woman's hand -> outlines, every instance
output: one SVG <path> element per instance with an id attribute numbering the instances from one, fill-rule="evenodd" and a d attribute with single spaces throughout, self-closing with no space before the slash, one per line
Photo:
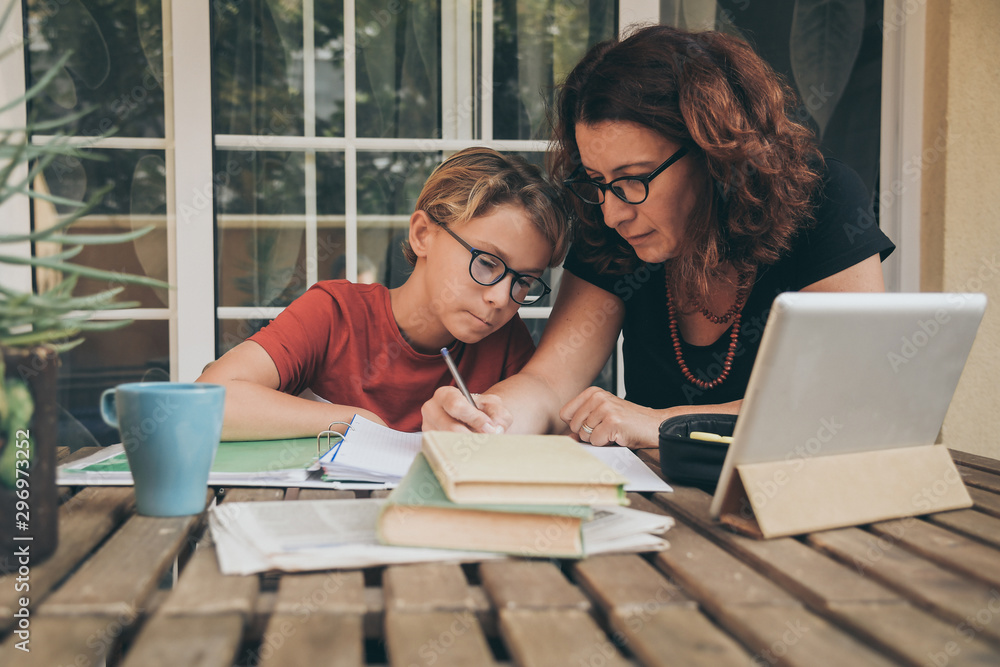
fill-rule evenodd
<path id="1" fill-rule="evenodd" d="M 614 443 L 634 449 L 658 447 L 659 442 L 659 425 L 668 416 L 664 410 L 656 410 L 631 403 L 597 387 L 589 387 L 565 405 L 560 412 L 560 416 L 581 441 L 598 446 Z"/>
<path id="2" fill-rule="evenodd" d="M 421 409 L 423 420 L 422 431 L 433 430 L 488 433 L 504 433 L 514 421 L 510 411 L 504 406 L 501 397 L 490 394 L 472 394 L 478 409 L 470 404 L 459 389 L 451 385 L 437 388 L 432 398 L 425 403 Z"/>

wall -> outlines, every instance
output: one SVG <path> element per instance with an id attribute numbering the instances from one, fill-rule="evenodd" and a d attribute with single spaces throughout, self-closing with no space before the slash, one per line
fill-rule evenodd
<path id="1" fill-rule="evenodd" d="M 942 439 L 947 446 L 1000 459 L 1000 43 L 997 39 L 997 28 L 1000 24 L 1000 2 L 976 0 L 928 0 L 927 6 L 922 204 L 921 291 L 985 292 L 989 298 L 988 310 L 944 424 Z"/>

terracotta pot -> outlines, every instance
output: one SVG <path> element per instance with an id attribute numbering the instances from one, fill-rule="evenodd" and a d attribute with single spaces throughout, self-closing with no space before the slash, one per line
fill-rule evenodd
<path id="1" fill-rule="evenodd" d="M 27 349 L 4 348 L 5 376 L 22 379 L 28 386 L 34 401 L 34 411 L 27 431 L 34 447 L 34 456 L 28 469 L 27 484 L 20 489 L 10 489 L 0 483 L 0 571 L 13 571 L 23 564 L 21 556 L 27 547 L 29 565 L 34 566 L 49 556 L 56 548 L 58 540 L 58 500 L 55 482 L 56 450 L 58 435 L 58 411 L 56 399 L 56 388 L 59 360 L 58 354 L 48 346 Z M 24 432 L 15 435 L 15 443 L 24 437 Z M 6 441 L 8 433 L 2 432 L 0 440 Z M 13 445 L 9 442 L 5 442 L 5 448 Z"/>

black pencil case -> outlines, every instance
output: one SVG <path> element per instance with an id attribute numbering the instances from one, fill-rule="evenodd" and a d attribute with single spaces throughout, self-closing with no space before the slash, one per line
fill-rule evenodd
<path id="1" fill-rule="evenodd" d="M 659 428 L 660 465 L 662 474 L 670 481 L 679 485 L 696 487 L 714 493 L 728 449 L 728 443 L 689 438 L 689 434 L 696 431 L 712 433 L 722 436 L 732 436 L 738 415 L 728 414 L 691 414 L 670 418 L 662 422 Z"/>

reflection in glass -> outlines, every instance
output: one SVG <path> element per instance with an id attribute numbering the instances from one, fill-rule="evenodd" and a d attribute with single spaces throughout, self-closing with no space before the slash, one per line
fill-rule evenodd
<path id="1" fill-rule="evenodd" d="M 304 162 L 302 153 L 249 151 L 216 151 L 217 259 L 219 302 L 220 306 L 285 306 L 305 291 L 306 285 L 304 226 Z"/>
<path id="2" fill-rule="evenodd" d="M 104 424 L 98 413 L 98 403 L 101 392 L 118 384 L 128 382 L 169 380 L 169 326 L 167 321 L 137 320 L 122 329 L 104 332 L 88 332 L 82 344 L 68 352 L 61 354 L 58 385 L 58 401 L 65 412 L 60 417 L 60 444 L 73 448 L 93 444 L 91 437 L 103 445 L 120 442 L 118 431 Z"/>
<path id="3" fill-rule="evenodd" d="M 409 228 L 409 218 L 414 210 L 421 190 L 426 180 L 442 158 L 440 153 L 413 152 L 371 153 L 358 153 L 358 202 L 359 224 L 358 235 L 359 257 L 359 270 L 362 265 L 375 266 L 375 280 L 393 289 L 403 283 L 410 273 L 411 267 L 404 258 L 401 247 Z"/>
<path id="4" fill-rule="evenodd" d="M 433 138 L 441 135 L 440 3 L 436 0 L 412 2 L 387 3 L 383 0 L 358 0 L 356 4 L 357 116 L 357 136 L 362 137 L 390 137 Z"/>
<path id="5" fill-rule="evenodd" d="M 162 13 L 160 0 L 137 0 L 133 2 L 82 2 L 78 0 L 28 0 L 26 6 L 28 41 L 28 86 L 32 85 L 58 62 L 68 51 L 71 55 L 52 85 L 32 102 L 31 110 L 39 121 L 62 118 L 72 113 L 92 109 L 65 130 L 76 134 L 92 135 L 105 134 L 116 128 L 115 136 L 164 138 Z"/>
<path id="6" fill-rule="evenodd" d="M 547 139 L 549 132 L 545 108 L 552 103 L 554 86 L 560 83 L 591 46 L 616 34 L 617 3 L 613 0 L 586 0 L 582 2 L 562 3 L 549 0 L 497 0 L 494 4 L 494 137 L 498 139 Z"/>
<path id="7" fill-rule="evenodd" d="M 340 153 L 321 152 L 316 154 L 317 212 L 317 280 L 325 280 L 346 278 L 345 197 L 345 176 L 344 155 Z"/>
<path id="8" fill-rule="evenodd" d="M 339 0 L 325 1 L 314 4 L 314 26 L 316 109 L 316 135 L 326 137 L 344 137 L 344 49 L 343 2 Z"/>
<path id="9" fill-rule="evenodd" d="M 128 244 L 88 245 L 73 259 L 77 263 L 114 272 L 143 275 L 163 280 L 167 278 L 166 210 L 166 170 L 163 151 L 129 150 L 91 150 L 99 159 L 84 159 L 62 156 L 53 161 L 32 184 L 36 190 L 79 201 L 87 201 L 103 188 L 111 187 L 103 199 L 92 211 L 71 226 L 70 234 L 96 234 L 131 231 L 153 226 L 154 230 Z M 167 291 L 128 284 L 118 299 L 123 301 L 136 300 L 142 307 L 159 308 L 167 305 Z M 74 209 L 37 199 L 33 199 L 33 224 L 36 230 L 50 226 Z M 116 286 L 105 281 L 80 277 L 76 291 L 79 295 L 96 293 Z M 47 269 L 36 269 L 35 280 L 40 291 L 51 288 L 61 280 L 61 273 Z M 68 247 L 58 244 L 36 244 L 36 256 L 48 256 Z"/>
<path id="10" fill-rule="evenodd" d="M 302 136 L 303 132 L 303 32 L 301 3 L 276 0 L 228 0 L 224 3 L 213 3 L 213 87 L 214 131 L 219 134 Z"/>

